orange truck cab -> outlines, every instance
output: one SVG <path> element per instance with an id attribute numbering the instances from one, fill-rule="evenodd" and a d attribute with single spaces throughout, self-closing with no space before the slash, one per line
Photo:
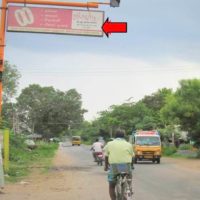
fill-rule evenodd
<path id="1" fill-rule="evenodd" d="M 135 154 L 135 163 L 137 163 L 138 161 L 147 160 L 151 160 L 154 164 L 156 161 L 159 165 L 160 161 L 161 155 L 161 140 L 158 131 L 152 131 L 137 131 L 132 135 L 132 139 L 133 147 Z"/>

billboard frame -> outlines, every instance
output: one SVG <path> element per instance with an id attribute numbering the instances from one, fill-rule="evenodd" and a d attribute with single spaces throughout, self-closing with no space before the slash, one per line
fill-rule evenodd
<path id="1" fill-rule="evenodd" d="M 7 20 L 6 27 L 6 31 L 8 32 L 25 33 L 33 33 L 48 34 L 63 35 L 78 36 L 95 37 L 103 37 L 104 35 L 104 33 L 102 29 L 102 26 L 100 27 L 101 31 L 101 35 L 96 35 L 98 34 L 94 35 L 84 34 L 76 34 L 56 32 L 50 32 L 46 31 L 48 32 L 36 31 L 29 31 L 8 30 L 8 18 Z M 105 13 L 104 11 L 96 10 L 91 10 L 75 9 L 68 9 L 51 7 L 44 7 L 28 6 L 30 7 L 25 6 L 21 6 L 11 5 L 10 7 L 20 7 L 24 8 L 22 7 L 33 8 L 38 8 L 55 9 L 66 10 L 75 11 L 92 12 L 98 13 L 102 13 L 102 24 L 104 23 L 105 17 Z M 8 7 L 8 15 L 9 17 L 9 5 Z M 81 30 L 82 29 L 78 29 L 76 30 Z M 86 31 L 88 30 L 84 30 L 82 31 Z M 71 30 L 73 31 L 73 29 Z M 89 29 L 88 31 L 90 31 Z M 74 29 L 75 30 L 77 29 Z"/>

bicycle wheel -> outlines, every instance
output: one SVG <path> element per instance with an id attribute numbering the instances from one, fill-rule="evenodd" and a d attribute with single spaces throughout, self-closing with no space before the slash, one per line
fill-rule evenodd
<path id="1" fill-rule="evenodd" d="M 122 193 L 122 182 L 121 177 L 118 177 L 117 182 L 115 188 L 116 200 L 123 200 Z"/>
<path id="2" fill-rule="evenodd" d="M 122 192 L 123 196 L 123 200 L 132 200 L 133 198 L 132 186 L 132 182 L 128 179 L 126 177 L 126 179 L 123 185 Z"/>
<path id="3" fill-rule="evenodd" d="M 120 176 L 122 175 L 118 176 L 115 188 L 116 198 L 116 200 L 133 200 L 133 194 L 132 190 L 133 192 L 132 185 L 132 179 L 131 179 L 126 176 Z"/>

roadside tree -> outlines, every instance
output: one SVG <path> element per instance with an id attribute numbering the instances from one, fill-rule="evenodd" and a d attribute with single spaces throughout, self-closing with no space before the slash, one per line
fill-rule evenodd
<path id="1" fill-rule="evenodd" d="M 188 131 L 190 139 L 194 141 L 196 145 L 200 147 L 200 94 L 200 79 L 192 79 L 190 80 L 184 80 L 180 81 L 180 86 L 175 93 L 173 97 L 173 95 L 168 99 L 168 103 L 162 110 L 162 115 L 164 119 L 172 122 L 176 124 L 180 124 L 182 130 Z"/>
<path id="2" fill-rule="evenodd" d="M 19 111 L 20 121 L 28 125 L 26 129 L 27 132 L 38 133 L 42 135 L 47 138 L 51 137 L 58 136 L 65 133 L 70 129 L 78 127 L 82 123 L 83 119 L 83 115 L 85 111 L 82 107 L 81 95 L 74 89 L 64 92 L 56 90 L 52 87 L 42 87 L 39 85 L 34 84 L 22 90 L 22 92 L 17 99 L 17 106 Z"/>

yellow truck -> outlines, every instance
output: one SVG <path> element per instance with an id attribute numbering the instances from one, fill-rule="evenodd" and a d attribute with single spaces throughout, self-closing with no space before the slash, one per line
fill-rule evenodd
<path id="1" fill-rule="evenodd" d="M 139 161 L 147 160 L 151 160 L 154 164 L 156 161 L 159 165 L 161 157 L 161 140 L 158 131 L 152 131 L 137 131 L 132 135 L 132 139 L 133 147 L 135 154 L 135 163 L 137 163 Z"/>
<path id="2" fill-rule="evenodd" d="M 72 146 L 76 145 L 80 146 L 81 144 L 81 137 L 79 136 L 72 136 Z"/>

